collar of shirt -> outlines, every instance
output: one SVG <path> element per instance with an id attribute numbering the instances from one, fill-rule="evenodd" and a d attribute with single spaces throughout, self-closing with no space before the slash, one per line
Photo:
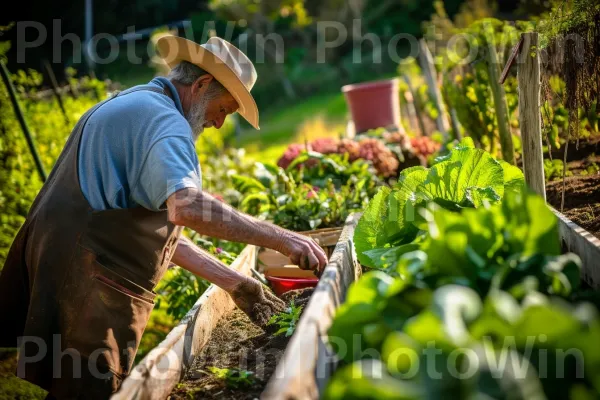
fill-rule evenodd
<path id="1" fill-rule="evenodd" d="M 150 84 L 154 84 L 161 87 L 161 88 L 165 89 L 165 87 L 169 89 L 176 107 L 181 114 L 185 116 L 182 107 L 181 101 L 179 97 L 178 93 L 175 87 L 170 80 L 164 77 L 154 77 L 150 82 Z"/>

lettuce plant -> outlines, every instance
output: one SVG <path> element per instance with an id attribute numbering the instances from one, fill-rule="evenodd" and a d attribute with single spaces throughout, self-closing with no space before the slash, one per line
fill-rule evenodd
<path id="1" fill-rule="evenodd" d="M 471 138 L 466 138 L 446 156 L 438 157 L 431 168 L 417 167 L 408 168 L 400 174 L 398 182 L 393 188 L 382 187 L 366 208 L 355 230 L 354 241 L 359 261 L 366 267 L 375 267 L 382 252 L 402 254 L 407 248 L 401 247 L 414 241 L 420 232 L 427 229 L 420 212 L 428 203 L 432 202 L 448 210 L 459 211 L 468 208 L 476 208 L 500 202 L 507 192 L 519 191 L 524 185 L 523 173 L 516 167 L 495 159 L 489 153 L 475 148 Z"/>
<path id="2" fill-rule="evenodd" d="M 362 345 L 378 347 L 386 334 L 402 328 L 407 321 L 431 303 L 433 293 L 437 288 L 452 284 L 468 287 L 483 298 L 492 291 L 505 291 L 520 300 L 532 291 L 569 298 L 579 291 L 581 261 L 573 254 L 560 255 L 556 218 L 546 206 L 542 198 L 528 191 L 521 193 L 509 193 L 502 204 L 490 205 L 476 209 L 464 209 L 461 213 L 451 212 L 439 206 L 427 207 L 424 220 L 429 233 L 421 242 L 405 246 L 415 246 L 397 257 L 381 257 L 376 264 L 384 271 L 369 271 L 349 289 L 347 300 L 338 311 L 329 334 L 341 339 L 347 345 L 346 360 L 354 360 L 353 335 L 360 335 Z"/>
<path id="3" fill-rule="evenodd" d="M 595 398 L 600 390 L 600 351 L 594 340 L 600 333 L 600 319 L 597 312 L 589 303 L 567 304 L 560 300 L 531 290 L 519 303 L 506 292 L 494 291 L 482 300 L 472 289 L 456 285 L 446 285 L 432 292 L 430 304 L 404 323 L 401 330 L 391 331 L 382 337 L 379 348 L 380 358 L 361 357 L 339 368 L 329 383 L 323 397 L 328 400 L 353 398 L 368 399 L 440 399 L 445 398 L 544 399 Z M 397 356 L 413 354 L 417 357 Z"/>
<path id="4" fill-rule="evenodd" d="M 574 254 L 561 254 L 556 218 L 542 198 L 523 188 L 517 192 L 505 184 L 502 203 L 485 201 L 479 207 L 466 207 L 454 212 L 434 201 L 423 207 L 419 225 L 426 233 L 410 243 L 369 254 L 380 270 L 369 271 L 350 287 L 344 304 L 339 308 L 328 332 L 329 340 L 343 364 L 329 383 L 324 395 L 324 399 L 519 398 L 592 398 L 600 389 L 600 352 L 592 339 L 600 334 L 600 317 L 591 302 L 596 301 L 594 294 L 580 287 L 581 260 Z M 576 352 L 579 356 L 565 358 L 564 351 Z M 457 375 L 456 371 L 473 371 L 468 377 Z M 563 367 L 563 376 L 550 376 Z"/>

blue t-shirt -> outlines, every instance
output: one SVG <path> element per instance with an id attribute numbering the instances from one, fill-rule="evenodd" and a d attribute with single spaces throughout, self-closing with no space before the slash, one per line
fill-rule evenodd
<path id="1" fill-rule="evenodd" d="M 201 172 L 190 125 L 184 117 L 181 103 L 175 88 L 168 79 L 160 77 L 152 80 L 149 84 L 161 88 L 168 86 L 174 99 L 157 92 L 142 90 L 120 96 L 107 102 L 92 114 L 84 127 L 80 144 L 78 164 L 80 186 L 85 197 L 94 210 L 129 208 L 141 206 L 154 211 L 165 210 L 165 202 L 170 195 L 181 189 L 195 187 L 201 189 Z"/>

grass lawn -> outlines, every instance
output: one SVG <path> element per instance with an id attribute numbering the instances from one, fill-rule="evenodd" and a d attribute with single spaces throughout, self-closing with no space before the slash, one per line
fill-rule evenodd
<path id="1" fill-rule="evenodd" d="M 260 123 L 261 130 L 257 131 L 246 127 L 241 134 L 237 146 L 245 148 L 249 157 L 257 161 L 275 162 L 282 154 L 289 143 L 303 143 L 305 139 L 309 141 L 320 137 L 333 136 L 338 136 L 344 133 L 347 119 L 348 111 L 342 92 L 319 95 L 303 100 L 295 104 L 271 109 L 265 107 L 261 108 Z"/>

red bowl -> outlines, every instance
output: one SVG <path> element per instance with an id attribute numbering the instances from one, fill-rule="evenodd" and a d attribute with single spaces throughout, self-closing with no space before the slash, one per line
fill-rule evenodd
<path id="1" fill-rule="evenodd" d="M 271 276 L 267 275 L 266 278 L 271 284 L 275 293 L 278 295 L 281 295 L 286 292 L 293 290 L 301 289 L 311 287 L 315 287 L 320 280 L 317 278 L 308 278 L 286 277 Z"/>

